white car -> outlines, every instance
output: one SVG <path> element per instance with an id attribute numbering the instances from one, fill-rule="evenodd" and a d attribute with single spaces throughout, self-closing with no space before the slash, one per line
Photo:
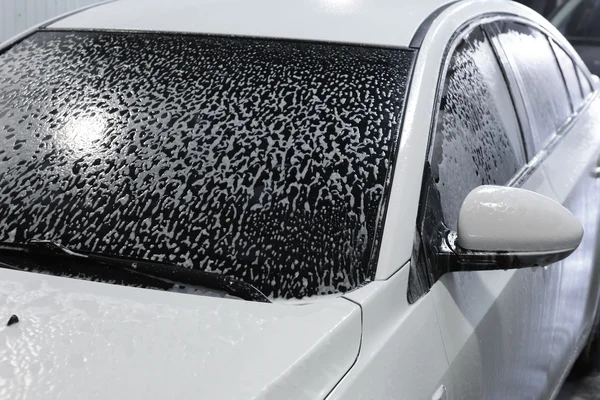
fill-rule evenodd
<path id="1" fill-rule="evenodd" d="M 557 30 L 537 13 L 507 0 L 434 1 L 390 0 L 122 0 L 101 4 L 49 22 L 3 44 L 0 53 L 0 315 L 0 399 L 313 399 L 553 399 L 577 358 L 582 367 L 590 363 L 595 331 L 600 278 L 597 268 L 600 113 L 596 79 Z"/>

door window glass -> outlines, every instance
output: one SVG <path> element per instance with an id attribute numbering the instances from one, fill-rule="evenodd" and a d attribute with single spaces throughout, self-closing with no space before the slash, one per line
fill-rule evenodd
<path id="1" fill-rule="evenodd" d="M 551 42 L 554 50 L 565 80 L 566 85 L 570 96 L 573 108 L 575 111 L 581 104 L 583 99 L 580 85 L 574 63 L 570 57 L 562 48 L 552 41 Z"/>
<path id="2" fill-rule="evenodd" d="M 459 44 L 452 56 L 445 80 L 437 122 L 434 146 L 430 154 L 433 179 L 439 192 L 443 216 L 448 227 L 455 230 L 459 210 L 463 200 L 470 191 L 478 186 L 486 184 L 506 184 L 525 163 L 520 127 L 505 79 L 492 48 L 482 31 L 478 28 Z"/>
<path id="3" fill-rule="evenodd" d="M 511 65 L 514 70 L 520 87 L 523 94 L 531 126 L 535 139 L 536 151 L 545 145 L 551 136 L 567 119 L 571 113 L 571 106 L 562 75 L 548 39 L 544 34 L 528 26 L 510 21 L 504 21 L 495 24 L 499 31 L 498 38 Z"/>

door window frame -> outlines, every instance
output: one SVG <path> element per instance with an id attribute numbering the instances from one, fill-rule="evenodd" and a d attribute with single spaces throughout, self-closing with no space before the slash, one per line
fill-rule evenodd
<path id="1" fill-rule="evenodd" d="M 564 45 L 548 30 L 534 22 L 512 14 L 496 13 L 479 16 L 464 23 L 449 40 L 443 55 L 443 61 L 437 81 L 435 101 L 434 100 L 426 153 L 425 166 L 421 188 L 414 240 L 407 291 L 408 304 L 412 304 L 429 291 L 436 279 L 430 280 L 426 286 L 421 278 L 432 275 L 432 271 L 422 270 L 426 267 L 419 256 L 426 244 L 422 242 L 420 226 L 428 216 L 425 208 L 430 205 L 428 197 L 431 190 L 428 186 L 428 181 L 431 177 L 427 169 L 436 137 L 440 106 L 444 91 L 444 87 L 453 54 L 462 40 L 466 39 L 470 32 L 478 27 L 482 29 L 494 52 L 510 94 L 521 132 L 522 143 L 526 158 L 526 162 L 505 186 L 512 187 L 519 187 L 539 168 L 544 160 L 571 130 L 573 126 L 598 94 L 598 90 L 592 85 L 587 68 L 582 68 L 583 61 Z M 576 69 L 581 68 L 593 91 L 582 100 L 581 106 L 577 109 L 571 106 L 571 114 L 557 129 L 549 140 L 536 152 L 533 146 L 533 135 L 522 89 L 519 85 L 502 47 L 493 36 L 491 31 L 492 23 L 499 21 L 509 21 L 524 24 L 542 33 L 547 39 L 554 58 L 556 59 L 551 41 L 561 48 L 571 59 Z M 568 90 L 563 72 L 559 65 L 561 76 L 565 91 Z M 433 218 L 441 218 L 441 208 L 433 212 Z"/>

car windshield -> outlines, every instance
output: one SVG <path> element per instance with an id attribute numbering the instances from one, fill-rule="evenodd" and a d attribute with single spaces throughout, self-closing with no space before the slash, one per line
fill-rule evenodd
<path id="1" fill-rule="evenodd" d="M 33 239 L 51 240 L 74 249 L 170 263 L 236 277 L 252 284 L 271 298 L 291 298 L 348 291 L 373 276 L 407 87 L 414 53 L 410 50 L 264 39 L 140 33 L 42 31 L 29 36 L 0 54 L 0 241 L 23 242 Z"/>
<path id="2" fill-rule="evenodd" d="M 600 0 L 570 0 L 559 10 L 553 18 L 552 22 L 564 36 L 572 40 L 575 39 L 596 41 L 600 41 Z"/>

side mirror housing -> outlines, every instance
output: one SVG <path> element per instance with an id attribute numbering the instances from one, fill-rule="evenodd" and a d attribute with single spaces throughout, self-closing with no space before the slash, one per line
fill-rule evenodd
<path id="1" fill-rule="evenodd" d="M 457 232 L 447 235 L 443 253 L 447 253 L 448 271 L 508 269 L 546 265 L 562 260 L 571 254 L 579 245 L 583 236 L 583 227 L 574 215 L 559 203 L 535 192 L 517 188 L 487 185 L 473 189 L 465 199 L 459 212 Z"/>

